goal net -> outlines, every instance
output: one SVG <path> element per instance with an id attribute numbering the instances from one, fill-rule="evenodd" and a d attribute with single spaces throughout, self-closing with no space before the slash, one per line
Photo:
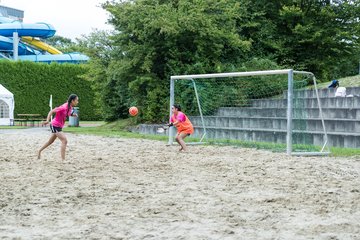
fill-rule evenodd
<path id="1" fill-rule="evenodd" d="M 179 104 L 194 126 L 194 133 L 189 140 L 189 144 L 201 143 L 226 144 L 234 144 L 248 147 L 267 148 L 279 151 L 284 151 L 288 154 L 315 155 L 328 154 L 326 127 L 325 126 L 317 88 L 315 76 L 309 72 L 290 70 L 278 70 L 191 75 L 172 76 L 170 81 L 170 107 L 174 104 Z M 174 142 L 175 129 L 171 128 L 169 132 L 169 145 Z M 305 88 L 310 85 L 314 88 L 310 91 Z"/>

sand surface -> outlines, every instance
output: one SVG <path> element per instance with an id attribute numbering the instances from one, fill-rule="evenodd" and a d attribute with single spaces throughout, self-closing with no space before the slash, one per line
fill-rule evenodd
<path id="1" fill-rule="evenodd" d="M 166 146 L 164 142 L 134 139 L 110 138 L 66 133 L 69 142 L 66 161 L 60 160 L 60 144 L 59 140 L 43 152 L 41 161 L 36 159 L 36 151 L 51 136 L 47 127 L 17 130 L 0 130 L 0 239 L 192 239 L 360 239 L 360 159 L 356 157 L 348 158 L 313 157 L 289 157 L 284 154 L 235 147 L 191 146 L 188 153 L 177 153 L 178 146 Z"/>

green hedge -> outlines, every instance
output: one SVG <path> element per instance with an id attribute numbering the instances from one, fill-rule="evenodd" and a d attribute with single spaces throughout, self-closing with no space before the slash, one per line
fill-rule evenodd
<path id="1" fill-rule="evenodd" d="M 41 114 L 45 117 L 49 111 L 49 96 L 53 95 L 53 108 L 66 102 L 69 95 L 73 93 L 77 94 L 79 97 L 80 120 L 101 120 L 101 116 L 97 116 L 94 112 L 98 112 L 95 108 L 94 100 L 95 95 L 91 88 L 91 82 L 85 80 L 83 76 L 88 70 L 86 65 L 64 64 L 53 63 L 49 64 L 36 63 L 27 61 L 21 62 L 15 62 L 3 60 L 0 63 L 0 83 L 14 94 L 15 102 L 15 118 L 17 113 L 37 113 Z"/>

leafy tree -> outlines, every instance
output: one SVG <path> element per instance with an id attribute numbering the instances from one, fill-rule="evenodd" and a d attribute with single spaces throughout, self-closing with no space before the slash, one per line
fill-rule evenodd
<path id="1" fill-rule="evenodd" d="M 92 81 L 93 90 L 95 91 L 97 109 L 101 109 L 101 112 L 96 113 L 102 116 L 107 120 L 114 120 L 120 117 L 125 117 L 126 107 L 118 107 L 116 103 L 120 102 L 119 98 L 123 98 L 124 94 L 121 92 L 117 92 L 118 90 L 116 78 L 112 75 L 113 69 L 117 69 L 117 62 L 112 59 L 116 59 L 117 51 L 117 47 L 112 38 L 112 31 L 105 31 L 97 30 L 86 36 L 82 36 L 82 38 L 78 39 L 78 43 L 77 47 L 90 58 L 88 65 L 88 71 L 86 75 L 87 79 Z"/>
<path id="2" fill-rule="evenodd" d="M 76 43 L 71 40 L 71 39 L 60 36 L 59 35 L 55 35 L 55 36 L 42 40 L 46 43 L 52 46 L 65 53 L 66 52 L 74 52 L 74 48 L 76 48 Z"/>
<path id="3" fill-rule="evenodd" d="M 91 58 L 90 65 L 90 76 L 96 84 L 108 120 L 127 117 L 128 106 L 137 105 L 140 109 L 140 121 L 158 121 L 168 110 L 169 79 L 171 75 L 234 71 L 259 70 L 267 67 L 280 68 L 291 68 L 314 72 L 318 78 L 326 80 L 356 73 L 360 54 L 359 25 L 360 8 L 359 0 L 348 1 L 310 0 L 206 0 L 133 0 L 129 1 L 109 1 L 102 5 L 111 15 L 109 22 L 114 26 L 115 31 L 107 34 L 97 32 L 79 42 L 78 48 L 84 49 Z"/>
<path id="4" fill-rule="evenodd" d="M 242 32 L 246 34 L 252 33 L 254 44 L 265 56 L 272 56 L 281 65 L 301 70 L 306 70 L 314 72 L 318 77 L 328 81 L 331 78 L 355 74 L 357 70 L 357 65 L 360 53 L 359 31 L 360 1 L 340 1 L 318 0 L 317 1 L 297 0 L 267 1 L 264 5 L 262 1 L 256 0 L 254 4 L 255 8 L 250 16 L 256 17 L 256 24 L 252 24 Z"/>
<path id="5" fill-rule="evenodd" d="M 175 74 L 202 73 L 217 71 L 223 71 L 239 64 L 249 51 L 251 44 L 247 39 L 243 39 L 237 32 L 237 20 L 242 9 L 238 1 L 232 0 L 187 1 L 189 0 L 165 1 L 157 0 L 153 1 L 145 0 L 134 1 L 108 2 L 104 6 L 112 15 L 110 21 L 118 32 L 114 36 L 114 42 L 121 50 L 118 55 L 114 56 L 121 67 L 108 69 L 107 75 L 118 77 L 114 81 L 118 82 L 116 86 L 126 88 L 120 90 L 126 97 L 118 105 L 129 106 L 132 102 L 142 109 L 141 116 L 144 120 L 155 121 L 160 117 L 158 113 L 167 114 L 168 104 L 167 100 L 170 76 Z"/>

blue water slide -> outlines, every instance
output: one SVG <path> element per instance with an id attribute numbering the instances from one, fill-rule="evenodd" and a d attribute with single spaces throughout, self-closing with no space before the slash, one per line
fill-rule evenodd
<path id="1" fill-rule="evenodd" d="M 52 25 L 44 23 L 26 24 L 1 16 L 0 17 L 0 53 L 8 53 L 13 51 L 13 42 L 12 38 L 14 32 L 17 32 L 19 37 L 27 36 L 31 37 L 46 38 L 53 37 L 56 31 Z M 53 54 L 43 54 L 39 51 L 26 44 L 19 42 L 18 47 L 18 58 L 19 60 L 39 62 L 48 63 L 54 62 L 63 63 L 83 63 L 88 61 L 89 59 L 87 56 L 80 53 Z M 1 54 L 0 58 L 5 55 Z"/>
<path id="2" fill-rule="evenodd" d="M 13 41 L 11 38 L 0 36 L 0 51 L 8 52 L 13 50 Z M 21 43 L 19 43 L 18 46 L 18 54 L 21 55 L 29 55 L 38 54 L 39 52 L 32 48 L 31 48 L 25 44 Z"/>
<path id="3" fill-rule="evenodd" d="M 88 61 L 89 59 L 90 58 L 85 55 L 80 53 L 75 52 L 73 53 L 60 54 L 50 55 L 24 55 L 18 56 L 19 60 L 28 61 L 38 62 L 47 63 L 55 62 L 62 63 L 84 63 Z"/>
<path id="4" fill-rule="evenodd" d="M 14 32 L 17 32 L 19 37 L 26 36 L 36 37 L 43 38 L 48 38 L 54 36 L 56 31 L 52 25 L 44 23 L 26 24 L 19 22 L 14 22 L 10 23 L 4 23 L 0 24 L 0 35 L 3 36 L 8 37 L 12 37 Z"/>

